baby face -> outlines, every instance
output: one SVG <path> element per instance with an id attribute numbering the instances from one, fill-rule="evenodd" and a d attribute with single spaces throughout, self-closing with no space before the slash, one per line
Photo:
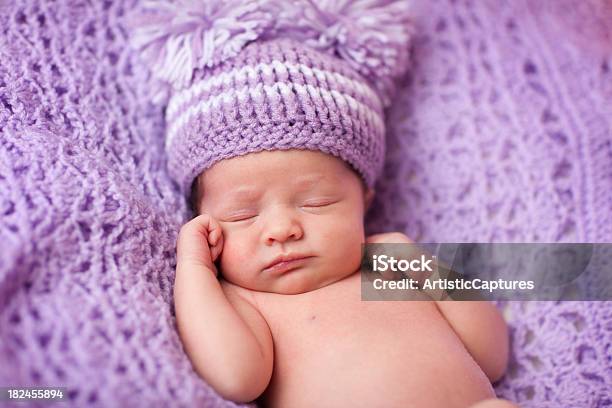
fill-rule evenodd
<path id="1" fill-rule="evenodd" d="M 365 210 L 364 189 L 358 176 L 342 160 L 320 152 L 301 150 L 268 151 L 241 156 L 219 162 L 201 175 L 199 182 L 202 197 L 199 203 L 199 210 L 207 213 L 217 219 L 223 231 L 224 243 L 220 259 L 221 274 L 226 280 L 247 289 L 285 294 L 298 294 L 322 287 L 348 276 L 359 269 L 361 257 L 361 245 L 364 241 L 363 219 Z"/>

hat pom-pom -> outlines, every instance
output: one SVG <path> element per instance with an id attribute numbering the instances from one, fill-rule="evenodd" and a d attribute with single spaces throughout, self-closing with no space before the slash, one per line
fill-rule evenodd
<path id="1" fill-rule="evenodd" d="M 373 85 L 380 95 L 384 106 L 388 106 L 395 89 L 393 82 L 407 70 L 409 59 L 409 43 L 413 29 L 410 13 L 410 3 L 406 0 L 173 0 L 144 0 L 140 7 L 128 17 L 128 25 L 132 31 L 130 39 L 132 46 L 138 50 L 150 68 L 158 87 L 157 98 L 162 99 L 171 92 L 168 86 L 178 89 L 188 86 L 196 69 L 211 68 L 236 55 L 250 42 L 259 39 L 288 38 L 298 40 L 306 45 L 343 59 Z"/>
<path id="2" fill-rule="evenodd" d="M 177 0 L 173 2 L 166 0 L 145 0 L 138 9 L 128 17 L 128 25 L 132 31 L 130 38 L 131 45 L 140 52 L 158 83 L 168 83 L 176 89 L 184 87 L 190 83 L 194 70 L 198 68 L 210 68 L 235 55 L 248 43 L 256 39 L 272 24 L 273 20 L 269 12 L 265 10 L 265 2 L 260 0 L 227 0 L 223 1 L 191 0 Z"/>
<path id="3" fill-rule="evenodd" d="M 286 36 L 299 39 L 307 45 L 341 58 L 371 82 L 380 94 L 384 106 L 388 106 L 395 89 L 394 80 L 406 72 L 409 62 L 409 45 L 413 30 L 411 15 L 410 2 L 406 0 L 278 0 L 282 6 L 276 27 L 276 36 Z"/>

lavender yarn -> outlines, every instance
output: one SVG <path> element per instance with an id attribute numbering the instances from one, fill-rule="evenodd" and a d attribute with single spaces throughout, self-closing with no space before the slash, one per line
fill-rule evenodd
<path id="1" fill-rule="evenodd" d="M 145 66 L 139 65 L 129 50 L 122 16 L 135 5 L 132 1 L 50 2 L 32 0 L 0 3 L 0 335 L 0 385 L 65 386 L 68 392 L 67 406 L 196 406 L 229 407 L 237 405 L 222 399 L 194 373 L 177 336 L 171 304 L 176 232 L 189 215 L 186 203 L 168 173 L 164 149 L 164 111 L 154 104 Z M 387 159 L 368 226 L 370 232 L 403 230 L 420 241 L 612 242 L 611 56 L 588 49 L 553 30 L 554 16 L 525 0 L 464 2 L 419 0 L 413 64 L 388 117 Z M 611 405 L 612 375 L 609 370 L 612 313 L 609 302 L 509 303 L 503 307 L 512 333 L 512 363 L 507 375 L 495 386 L 498 395 L 515 401 L 523 407 L 603 407 Z M 595 21 L 599 14 L 580 9 Z"/>
<path id="2" fill-rule="evenodd" d="M 543 0 L 481 1 L 415 1 L 416 24 L 412 67 L 388 116 L 387 158 L 367 225 L 370 232 L 401 230 L 419 242 L 612 242 L 612 41 L 602 34 L 612 31 L 612 13 L 603 13 L 600 1 Z M 609 368 L 612 357 L 612 304 L 608 302 L 509 302 L 501 306 L 511 329 L 511 358 L 507 375 L 494 387 L 498 395 L 517 402 L 522 407 L 604 407 L 612 405 L 612 372 Z"/>
<path id="3" fill-rule="evenodd" d="M 220 160 L 265 150 L 307 149 L 321 151 L 340 158 L 353 166 L 369 187 L 373 186 L 383 167 L 385 144 L 384 116 L 380 98 L 367 82 L 342 61 L 304 46 L 292 40 L 283 39 L 257 42 L 248 45 L 234 58 L 205 74 L 197 75 L 192 84 L 171 97 L 166 114 L 167 129 L 166 141 L 170 174 L 175 178 L 187 196 L 194 178 Z"/>
<path id="4" fill-rule="evenodd" d="M 408 3 L 403 1 L 344 2 L 297 0 L 291 2 L 274 0 L 212 1 L 156 1 L 146 2 L 129 17 L 133 47 L 152 68 L 151 86 L 157 88 L 162 102 L 168 99 L 166 114 L 167 132 L 166 137 L 170 174 L 175 178 L 185 195 L 189 195 L 194 178 L 220 160 L 264 150 L 304 149 L 321 151 L 338 157 L 353 166 L 368 186 L 372 187 L 382 168 L 385 134 L 383 107 L 388 106 L 395 87 L 394 81 L 407 70 L 411 25 Z"/>

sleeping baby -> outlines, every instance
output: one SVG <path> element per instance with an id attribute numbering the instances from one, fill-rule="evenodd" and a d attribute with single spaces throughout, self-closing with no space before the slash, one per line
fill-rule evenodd
<path id="1" fill-rule="evenodd" d="M 508 331 L 499 311 L 488 302 L 437 301 L 425 296 L 422 301 L 361 302 L 360 262 L 363 243 L 410 242 L 401 232 L 365 236 L 363 220 L 383 165 L 385 154 L 385 109 L 390 106 L 397 79 L 407 71 L 411 26 L 407 1 L 334 2 L 309 0 L 159 1 L 147 2 L 134 24 L 133 42 L 151 68 L 155 101 L 167 99 L 166 111 L 168 170 L 186 198 L 191 197 L 197 216 L 182 227 L 178 239 L 174 298 L 178 332 L 195 371 L 224 398 L 239 402 L 256 401 L 268 407 L 338 407 L 348 405 L 370 407 L 508 407 L 514 405 L 496 398 L 491 383 L 503 376 L 508 360 Z"/>
<path id="2" fill-rule="evenodd" d="M 487 302 L 417 301 L 361 302 L 360 274 L 361 246 L 364 242 L 411 242 L 404 234 L 392 233 L 364 237 L 363 216 L 373 190 L 367 190 L 359 176 L 343 161 L 325 153 L 305 150 L 282 150 L 254 153 L 218 162 L 199 177 L 196 188 L 198 216 L 183 226 L 178 239 L 175 303 L 178 328 L 187 353 L 200 376 L 226 399 L 243 402 L 259 399 L 267 407 L 341 407 L 346 405 L 370 407 L 513 407 L 509 402 L 488 399 L 496 397 L 490 383 L 503 376 L 508 356 L 507 327 L 495 307 Z M 220 269 L 222 280 L 216 279 Z"/>

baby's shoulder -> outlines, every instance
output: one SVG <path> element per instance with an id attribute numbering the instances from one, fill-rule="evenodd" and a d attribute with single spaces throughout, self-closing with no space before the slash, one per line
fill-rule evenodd
<path id="1" fill-rule="evenodd" d="M 254 291 L 245 288 L 234 284 L 227 281 L 223 279 L 220 279 L 220 284 L 223 291 L 230 303 L 234 304 L 238 302 L 248 302 L 252 307 L 257 308 L 254 296 Z"/>
<path id="2" fill-rule="evenodd" d="M 252 326 L 254 325 L 260 328 L 267 327 L 268 322 L 264 312 L 260 309 L 260 302 L 258 302 L 254 294 L 260 292 L 253 291 L 220 279 L 220 282 L 222 289 L 227 299 L 237 312 L 248 324 Z"/>
<path id="3" fill-rule="evenodd" d="M 234 284 L 227 281 L 220 277 L 219 282 L 221 286 L 224 291 L 230 291 L 233 293 L 243 290 L 247 290 L 235 284 Z"/>

